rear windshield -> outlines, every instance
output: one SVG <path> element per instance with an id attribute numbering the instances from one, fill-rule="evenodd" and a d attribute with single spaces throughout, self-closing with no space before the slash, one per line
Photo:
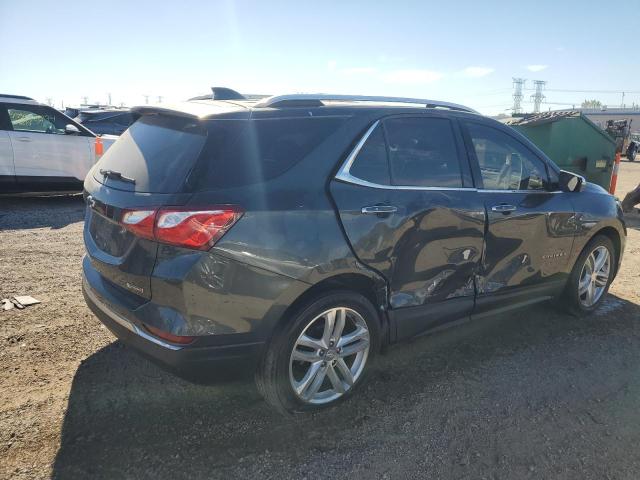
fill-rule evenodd
<path id="1" fill-rule="evenodd" d="M 208 123 L 208 137 L 196 167 L 190 176 L 187 186 L 194 190 L 205 190 L 219 188 L 234 187 L 256 183 L 277 177 L 299 162 L 331 135 L 344 123 L 346 117 L 335 117 L 313 118 L 299 117 L 297 118 L 277 118 L 246 120 L 213 120 Z"/>
<path id="2" fill-rule="evenodd" d="M 95 172 L 96 179 L 114 188 L 139 192 L 170 193 L 181 191 L 187 176 L 192 169 L 205 143 L 207 132 L 198 122 L 177 118 L 154 115 L 143 117 L 131 126 L 105 153 L 99 163 L 99 167 Z M 102 176 L 99 170 L 112 170 L 129 179 L 135 180 L 135 183 Z"/>
<path id="3" fill-rule="evenodd" d="M 299 162 L 340 127 L 347 117 L 258 119 L 250 120 L 211 120 L 202 123 L 170 117 L 152 115 L 143 117 L 131 126 L 105 153 L 95 173 L 96 179 L 114 188 L 139 192 L 166 193 L 199 191 L 248 185 L 277 177 Z M 135 180 L 135 183 L 99 174 L 99 169 L 116 171 L 124 177 Z"/>

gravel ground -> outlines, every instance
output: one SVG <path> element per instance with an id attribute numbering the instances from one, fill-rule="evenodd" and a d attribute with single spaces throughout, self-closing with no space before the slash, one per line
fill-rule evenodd
<path id="1" fill-rule="evenodd" d="M 577 319 L 545 305 L 433 334 L 393 348 L 378 361 L 365 388 L 339 408 L 290 420 L 272 412 L 261 400 L 250 382 L 213 386 L 192 385 L 168 375 L 120 344 L 89 312 L 80 293 L 83 206 L 79 196 L 33 199 L 0 199 L 0 295 L 30 294 L 43 301 L 38 305 L 0 315 L 0 478 L 340 478 L 513 478 L 640 479 L 640 227 L 640 215 L 629 216 L 629 236 L 623 267 L 600 311 L 587 319 Z M 640 163 L 623 162 L 619 187 L 621 196 L 640 182 Z"/>

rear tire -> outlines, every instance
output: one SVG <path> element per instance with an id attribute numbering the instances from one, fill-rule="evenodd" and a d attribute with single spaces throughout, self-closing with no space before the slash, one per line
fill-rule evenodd
<path id="1" fill-rule="evenodd" d="M 266 401 L 282 413 L 288 414 L 315 410 L 332 406 L 348 398 L 362 382 L 380 347 L 380 332 L 379 315 L 370 301 L 360 294 L 344 291 L 336 291 L 323 294 L 299 309 L 281 331 L 276 333 L 268 346 L 255 377 L 257 388 Z"/>
<path id="2" fill-rule="evenodd" d="M 587 315 L 596 310 L 603 300 L 613 279 L 617 262 L 617 258 L 614 246 L 611 240 L 606 235 L 595 235 L 584 248 L 573 268 L 561 299 L 561 305 L 571 313 L 577 316 Z"/>

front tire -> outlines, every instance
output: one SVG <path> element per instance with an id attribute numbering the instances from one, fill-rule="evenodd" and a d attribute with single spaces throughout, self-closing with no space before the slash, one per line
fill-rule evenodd
<path id="1" fill-rule="evenodd" d="M 579 316 L 592 313 L 602 302 L 614 277 L 616 261 L 616 253 L 612 242 L 606 235 L 596 235 L 585 247 L 575 263 L 563 295 L 563 303 L 569 312 Z"/>
<path id="2" fill-rule="evenodd" d="M 282 332 L 277 332 L 270 343 L 256 374 L 256 386 L 267 402 L 283 413 L 303 412 L 331 406 L 350 396 L 363 379 L 380 346 L 380 333 L 379 316 L 370 301 L 360 294 L 348 292 L 328 292 L 308 303 L 296 312 Z"/>

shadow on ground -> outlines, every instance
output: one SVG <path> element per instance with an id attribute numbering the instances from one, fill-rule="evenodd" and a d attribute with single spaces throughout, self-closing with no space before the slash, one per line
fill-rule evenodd
<path id="1" fill-rule="evenodd" d="M 534 471 L 543 477 L 571 476 L 587 469 L 599 478 L 639 472 L 636 445 L 639 440 L 640 420 L 634 399 L 640 391 L 640 351 L 639 306 L 610 295 L 598 313 L 586 319 L 571 317 L 544 306 L 461 326 L 394 347 L 378 361 L 366 386 L 342 406 L 302 417 L 284 418 L 265 406 L 250 382 L 213 386 L 193 385 L 169 376 L 116 341 L 85 360 L 75 375 L 62 428 L 61 443 L 53 469 L 53 478 L 334 478 L 350 475 L 355 478 L 418 476 L 429 471 L 432 478 L 457 477 L 526 478 Z"/>
<path id="2" fill-rule="evenodd" d="M 32 197 L 0 196 L 0 230 L 12 230 L 38 228 L 45 228 L 60 229 L 72 223 L 82 221 L 84 217 L 84 206 L 82 194 L 71 194 L 63 195 Z"/>
<path id="3" fill-rule="evenodd" d="M 634 211 L 632 212 L 625 213 L 624 217 L 627 228 L 632 228 L 640 231 L 640 210 L 634 209 Z"/>

